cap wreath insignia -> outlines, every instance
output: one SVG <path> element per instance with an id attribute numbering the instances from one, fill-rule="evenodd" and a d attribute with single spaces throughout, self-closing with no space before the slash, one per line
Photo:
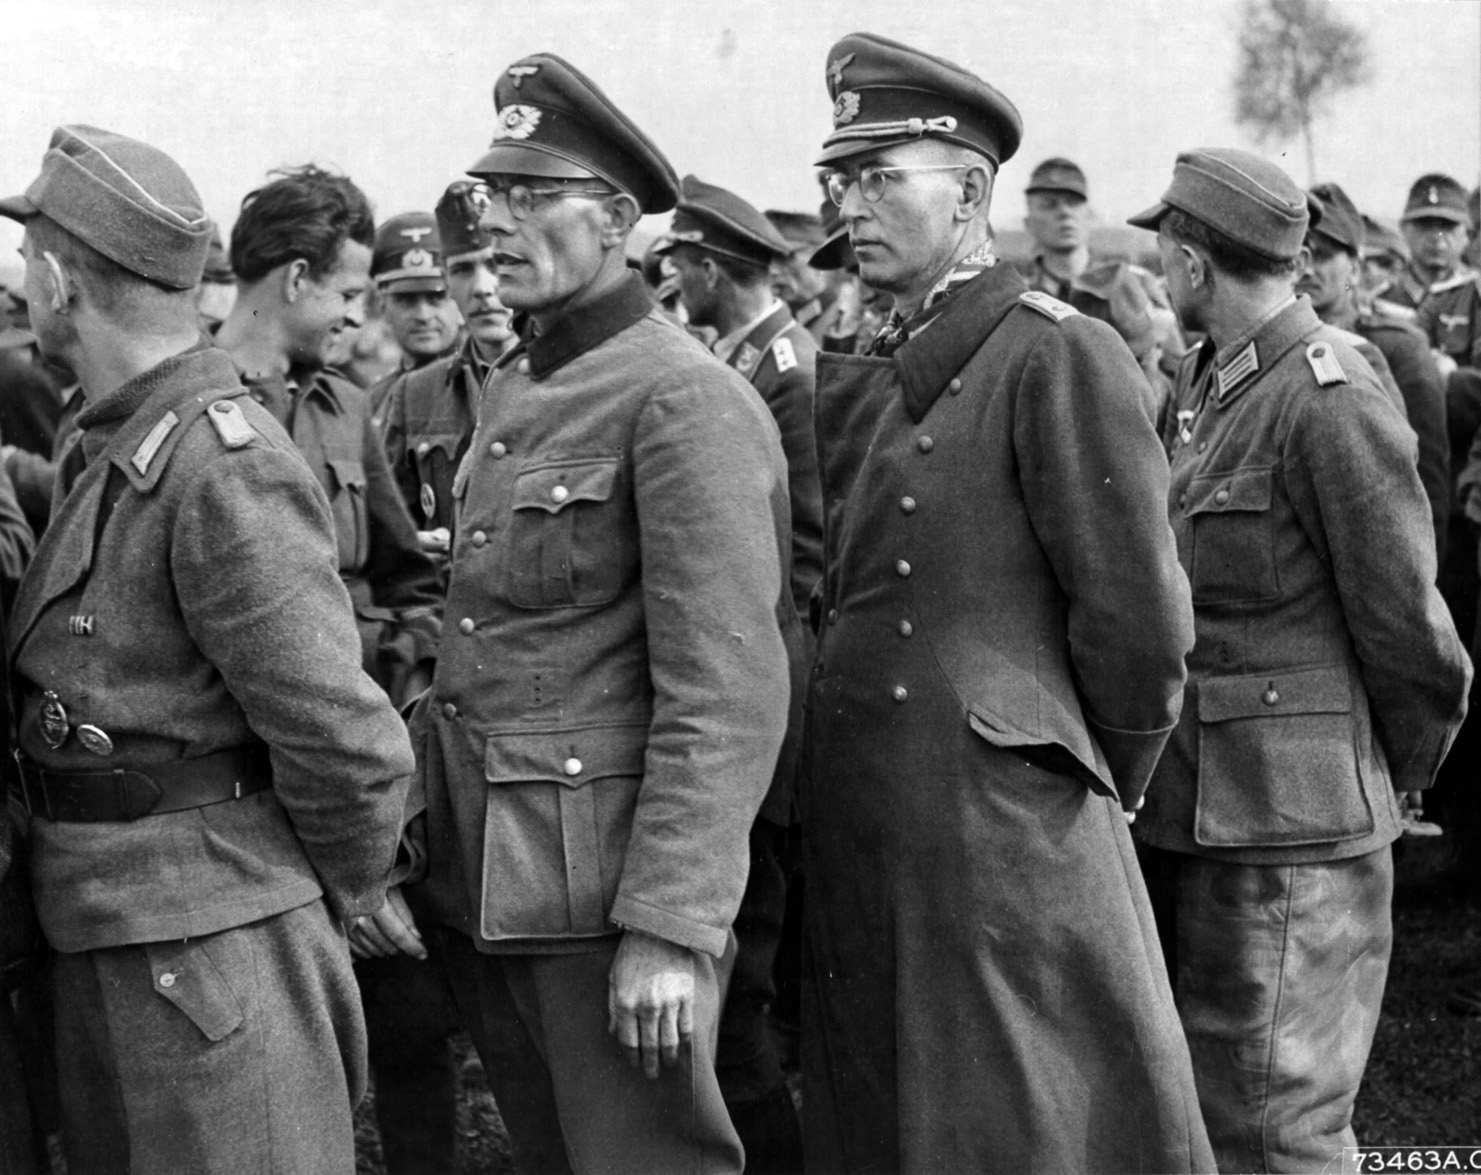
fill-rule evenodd
<path id="1" fill-rule="evenodd" d="M 403 255 L 402 262 L 404 268 L 432 268 L 435 263 L 431 253 L 419 247 L 415 247 L 409 250 Z"/>
<path id="2" fill-rule="evenodd" d="M 833 120 L 835 127 L 850 123 L 857 115 L 860 108 L 860 95 L 853 91 L 844 91 L 839 94 L 834 105 L 833 114 Z"/>
<path id="3" fill-rule="evenodd" d="M 494 133 L 494 140 L 512 139 L 519 140 L 529 139 L 541 120 L 541 111 L 535 107 L 517 104 L 512 104 L 499 111 Z"/>

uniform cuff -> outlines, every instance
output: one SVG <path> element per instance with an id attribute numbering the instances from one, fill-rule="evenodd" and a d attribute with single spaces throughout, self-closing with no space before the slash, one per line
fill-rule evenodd
<path id="1" fill-rule="evenodd" d="M 619 895 L 609 916 L 610 921 L 624 928 L 637 930 L 686 948 L 720 958 L 724 954 L 728 939 L 728 931 L 673 914 L 647 905 L 637 900 Z"/>

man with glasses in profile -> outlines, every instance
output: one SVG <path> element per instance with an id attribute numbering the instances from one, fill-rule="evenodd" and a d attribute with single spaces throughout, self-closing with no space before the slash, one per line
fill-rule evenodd
<path id="1" fill-rule="evenodd" d="M 826 514 L 821 634 L 808 698 L 802 819 L 807 895 L 803 1012 L 804 1137 L 809 1171 L 1212 1171 L 1187 1052 L 1127 826 L 1178 711 L 1193 614 L 1165 514 L 1167 463 L 1142 403 L 1144 380 L 1126 345 L 1109 326 L 1026 284 L 993 254 L 987 223 L 993 180 L 1022 135 L 1017 109 L 989 84 L 948 62 L 869 34 L 850 35 L 827 55 L 834 128 L 820 156 L 865 283 L 893 295 L 896 309 L 865 355 L 819 354 L 816 422 Z"/>
<path id="2" fill-rule="evenodd" d="M 780 623 L 795 612 L 784 573 L 789 545 L 787 467 L 769 410 L 746 381 L 654 310 L 641 278 L 625 266 L 624 244 L 638 216 L 675 207 L 679 180 L 663 154 L 584 75 L 553 54 L 520 59 L 497 79 L 495 142 L 470 172 L 487 185 L 484 217 L 501 302 L 529 318 L 529 335 L 496 364 L 485 386 L 472 442 L 450 489 L 457 511 L 443 638 L 432 688 L 411 719 L 425 790 L 422 887 L 463 1020 L 481 1055 L 521 1171 L 740 1172 L 744 1159 L 713 1070 L 720 1001 L 735 949 L 731 927 L 746 881 L 749 831 L 767 789 L 788 718 L 789 668 Z"/>

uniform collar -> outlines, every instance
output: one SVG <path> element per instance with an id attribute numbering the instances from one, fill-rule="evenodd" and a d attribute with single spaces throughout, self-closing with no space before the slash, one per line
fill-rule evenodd
<path id="1" fill-rule="evenodd" d="M 1269 369 L 1299 340 L 1320 326 L 1320 321 L 1307 298 L 1299 297 L 1286 302 L 1216 354 L 1210 391 L 1218 408 L 1227 407 L 1257 381 L 1258 374 Z"/>
<path id="2" fill-rule="evenodd" d="M 210 341 L 203 337 L 196 344 L 126 381 L 95 401 L 84 405 L 76 419 L 77 426 L 84 431 L 123 420 L 137 412 L 157 389 L 170 380 L 200 352 L 214 349 Z"/>
<path id="3" fill-rule="evenodd" d="M 743 342 L 752 341 L 751 336 L 756 333 L 779 311 L 787 313 L 790 319 L 790 312 L 779 299 L 773 298 L 770 304 L 761 314 L 730 333 L 716 340 L 710 350 L 723 362 L 728 361 Z"/>
<path id="4" fill-rule="evenodd" d="M 529 339 L 506 354 L 499 362 L 500 367 L 516 355 L 523 354 L 528 358 L 532 377 L 541 379 L 646 317 L 652 310 L 652 303 L 645 285 L 639 275 L 629 270 L 612 289 L 593 301 L 559 317 L 543 332 Z"/>

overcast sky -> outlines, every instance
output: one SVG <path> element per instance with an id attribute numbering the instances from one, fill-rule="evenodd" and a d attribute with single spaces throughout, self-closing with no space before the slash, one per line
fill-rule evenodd
<path id="1" fill-rule="evenodd" d="M 1151 203 L 1165 186 L 1177 151 L 1198 145 L 1256 145 L 1232 120 L 1231 84 L 1240 4 L 1230 0 L 522 0 L 0 0 L 9 50 L 0 77 L 0 191 L 19 192 L 34 176 L 54 125 L 87 122 L 145 139 L 169 151 L 193 177 L 212 215 L 229 227 L 242 196 L 275 166 L 313 161 L 342 168 L 367 190 L 380 218 L 432 203 L 488 143 L 493 120 L 492 83 L 502 68 L 529 52 L 554 51 L 586 71 L 666 151 L 677 169 L 734 189 L 761 207 L 816 208 L 812 163 L 831 120 L 823 73 L 829 46 L 848 31 L 871 30 L 955 60 L 990 80 L 1019 106 L 1026 128 L 1021 152 L 1003 168 L 993 215 L 1000 228 L 1019 226 L 1026 175 L 1044 156 L 1066 154 L 1086 167 L 1099 218 L 1115 223 Z M 1470 0 L 1343 0 L 1338 9 L 1370 34 L 1376 75 L 1368 88 L 1342 97 L 1317 129 L 1317 179 L 1338 179 L 1367 211 L 1395 217 L 1408 184 L 1425 170 L 1448 170 L 1472 186 L 1481 167 L 1481 4 Z M 1298 144 L 1267 147 L 1303 183 L 1309 178 Z M 6 221 L 0 228 L 0 271 L 9 270 L 18 235 Z"/>

